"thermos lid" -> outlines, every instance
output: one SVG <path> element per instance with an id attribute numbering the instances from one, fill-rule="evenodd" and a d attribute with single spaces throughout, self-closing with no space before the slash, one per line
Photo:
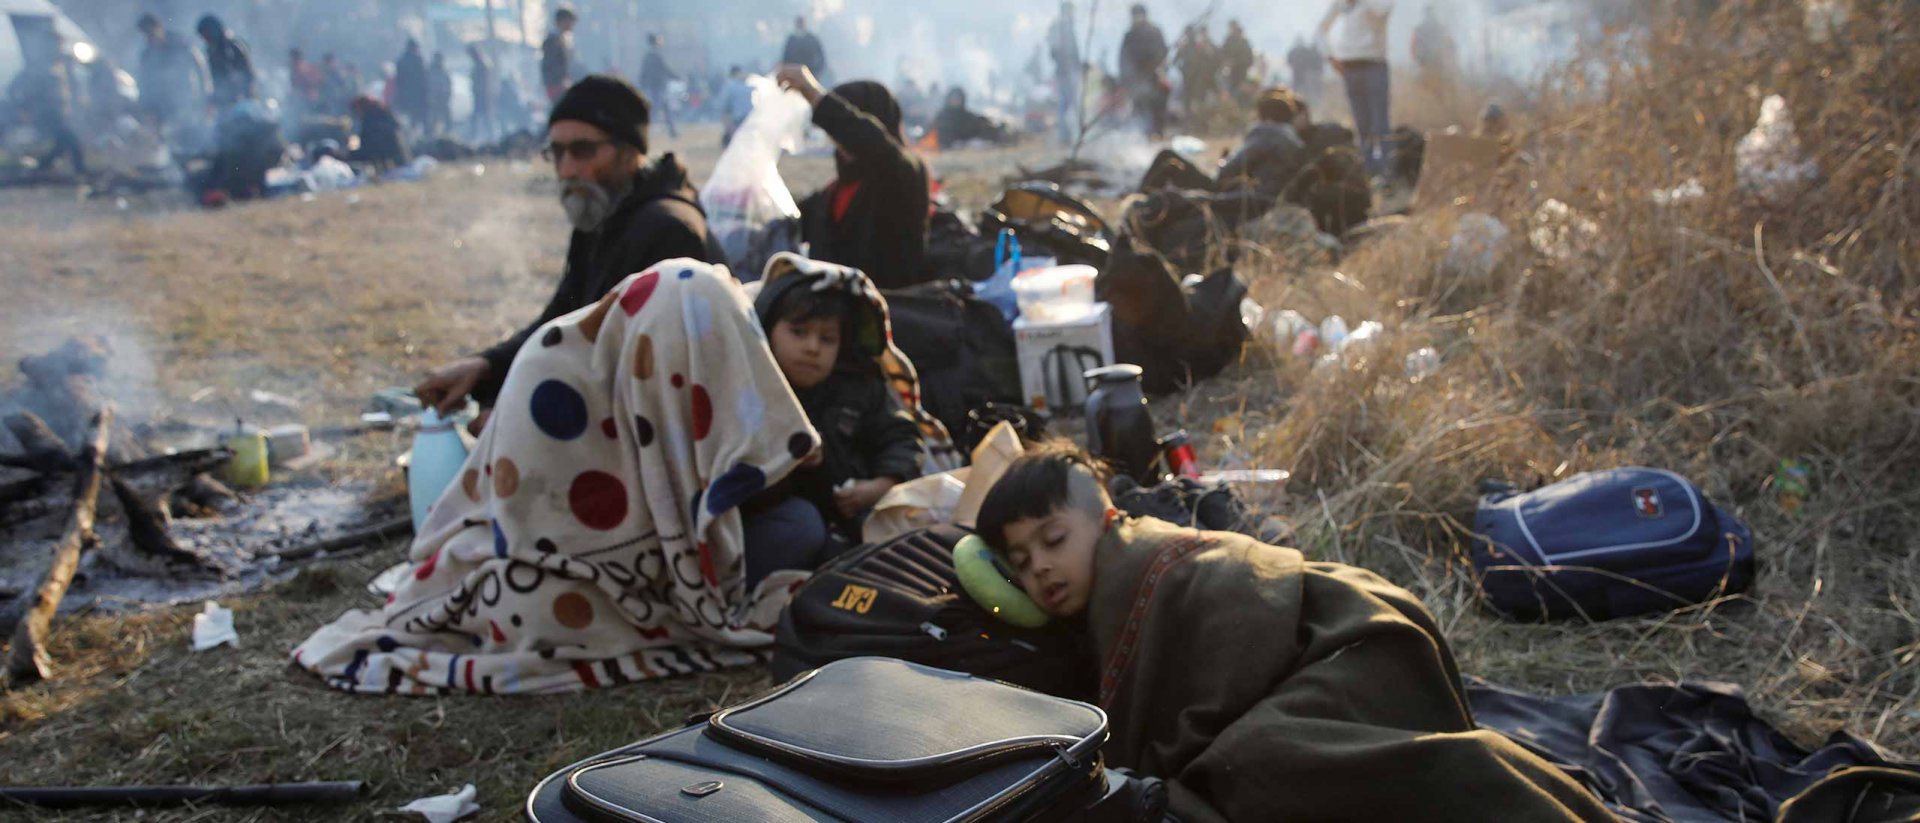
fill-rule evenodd
<path id="1" fill-rule="evenodd" d="M 1085 371 L 1083 376 L 1085 380 L 1106 383 L 1121 383 L 1137 381 L 1142 378 L 1143 370 L 1140 366 L 1129 364 L 1117 364 Z"/>

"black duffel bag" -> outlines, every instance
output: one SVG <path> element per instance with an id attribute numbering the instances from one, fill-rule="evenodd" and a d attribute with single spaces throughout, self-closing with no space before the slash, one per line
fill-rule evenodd
<path id="1" fill-rule="evenodd" d="M 1097 707 L 970 676 L 886 658 L 853 658 L 813 670 L 751 701 L 720 711 L 702 722 L 569 766 L 543 780 L 529 796 L 525 812 L 536 823 L 635 821 L 678 823 L 776 820 L 919 821 L 1158 821 L 1165 811 L 1164 785 L 1105 770 L 1098 751 L 1108 737 L 1107 718 Z"/>
<path id="2" fill-rule="evenodd" d="M 963 453 L 975 444 L 966 440 L 968 412 L 989 403 L 1019 404 L 1021 395 L 1016 343 L 1011 325 L 999 309 L 975 296 L 970 285 L 958 280 L 944 280 L 886 292 L 894 341 L 918 371 L 922 406 L 958 438 Z"/>
<path id="3" fill-rule="evenodd" d="M 1000 622 L 963 592 L 954 568 L 953 547 L 969 533 L 956 526 L 941 525 L 911 532 L 887 542 L 862 546 L 845 552 L 820 568 L 795 595 L 779 619 L 771 668 L 776 678 L 785 678 L 835 660 L 879 654 L 995 679 L 1055 695 L 1086 697 L 1093 694 L 1095 664 L 1083 635 L 1063 628 L 1022 629 Z"/>

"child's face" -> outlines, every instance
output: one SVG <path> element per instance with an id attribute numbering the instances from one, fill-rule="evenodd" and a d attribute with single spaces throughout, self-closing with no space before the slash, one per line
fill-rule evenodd
<path id="1" fill-rule="evenodd" d="M 1045 517 L 1008 522 L 1003 531 L 1007 545 L 1006 556 L 1024 590 L 1047 614 L 1056 617 L 1072 617 L 1085 611 L 1090 597 L 1093 583 L 1095 547 L 1106 529 L 1101 517 L 1081 507 L 1060 507 Z"/>
<path id="2" fill-rule="evenodd" d="M 822 383 L 830 376 L 836 363 L 841 342 L 841 323 L 839 319 L 821 317 L 796 322 L 785 319 L 776 321 L 769 336 L 769 342 L 777 363 L 790 384 L 797 389 L 809 389 Z"/>

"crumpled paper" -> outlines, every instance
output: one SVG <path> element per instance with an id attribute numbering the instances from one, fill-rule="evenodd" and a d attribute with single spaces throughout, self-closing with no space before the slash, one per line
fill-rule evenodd
<path id="1" fill-rule="evenodd" d="M 450 823 L 475 814 L 481 809 L 474 799 L 478 792 L 472 784 L 467 784 L 460 791 L 449 794 L 418 799 L 400 807 L 399 812 L 418 814 L 431 823 Z"/>
<path id="2" fill-rule="evenodd" d="M 222 645 L 230 645 L 237 648 L 239 639 L 235 628 L 233 612 L 212 601 L 207 601 L 202 612 L 194 616 L 191 631 L 191 647 L 193 651 L 204 651 Z"/>

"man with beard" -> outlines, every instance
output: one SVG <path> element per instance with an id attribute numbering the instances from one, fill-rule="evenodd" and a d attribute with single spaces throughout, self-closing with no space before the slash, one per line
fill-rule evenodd
<path id="1" fill-rule="evenodd" d="M 649 163 L 646 156 L 650 103 L 626 81 L 592 74 L 572 86 L 556 102 L 549 116 L 549 156 L 561 185 L 561 202 L 573 230 L 564 273 L 552 298 L 537 319 L 509 339 L 482 352 L 437 369 L 414 388 L 424 403 L 448 414 L 461 408 L 469 395 L 484 405 L 491 405 L 516 354 L 542 324 L 597 301 L 625 277 L 667 259 L 684 258 L 723 263 L 726 259 L 711 236 L 685 167 L 672 153 Z"/>

